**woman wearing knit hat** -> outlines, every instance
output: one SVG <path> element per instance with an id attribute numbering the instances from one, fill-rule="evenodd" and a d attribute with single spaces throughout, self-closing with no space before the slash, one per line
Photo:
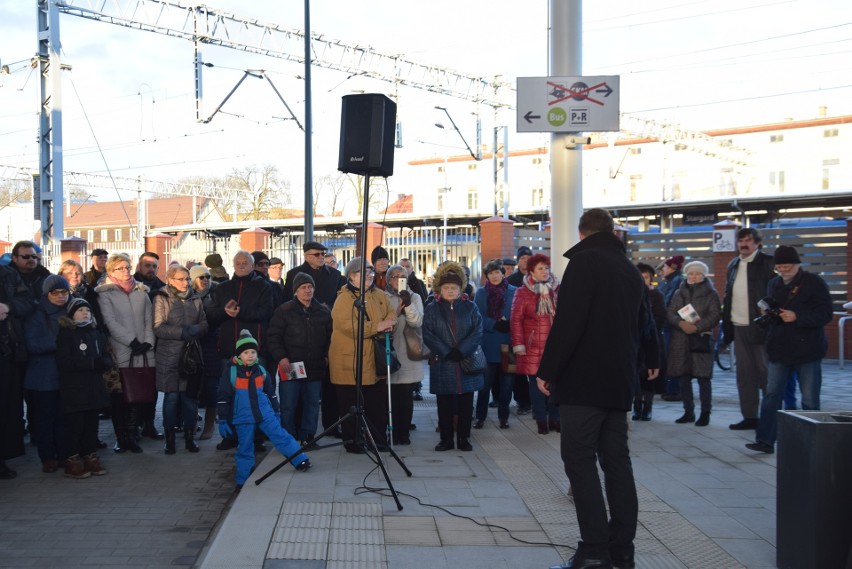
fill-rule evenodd
<path id="1" fill-rule="evenodd" d="M 374 279 L 374 286 L 383 290 L 385 290 L 387 283 L 387 271 L 390 264 L 389 253 L 383 246 L 376 246 L 371 253 L 371 261 L 374 267 L 375 274 Z"/>
<path id="2" fill-rule="evenodd" d="M 258 363 L 258 344 L 249 331 L 244 329 L 240 333 L 236 342 L 233 358 L 228 361 L 221 376 L 219 390 L 218 421 L 220 433 L 223 438 L 233 437 L 235 428 L 238 441 L 236 456 L 236 491 L 240 491 L 255 467 L 254 446 L 254 434 L 257 427 L 264 432 L 281 454 L 288 457 L 300 451 L 300 445 L 280 424 L 280 410 L 274 378 Z M 300 452 L 290 462 L 298 471 L 306 471 L 312 466 L 306 454 Z"/>
<path id="3" fill-rule="evenodd" d="M 681 285 L 684 281 L 682 270 L 685 259 L 680 255 L 675 255 L 666 259 L 658 268 L 661 279 L 657 289 L 663 294 L 666 307 L 670 305 L 672 298 Z M 665 392 L 661 398 L 667 401 L 681 401 L 679 380 L 667 374 L 665 378 Z M 672 327 L 667 322 L 666 326 L 663 330 L 663 337 L 666 353 L 668 353 L 672 335 Z"/>
<path id="4" fill-rule="evenodd" d="M 28 358 L 24 383 L 24 388 L 28 396 L 27 402 L 32 408 L 32 417 L 31 432 L 34 436 L 43 472 L 48 473 L 57 471 L 62 445 L 63 431 L 60 416 L 60 396 L 59 371 L 56 358 L 56 345 L 59 328 L 58 322 L 60 317 L 65 316 L 69 295 L 69 285 L 63 277 L 51 274 L 46 277 L 42 285 L 42 297 L 38 300 L 36 309 L 26 320 L 24 326 L 24 338 L 28 354 Z"/>
<path id="5" fill-rule="evenodd" d="M 369 263 L 365 264 L 364 291 L 360 289 L 362 257 L 355 257 L 346 266 L 345 271 L 347 282 L 339 291 L 332 310 L 333 329 L 329 353 L 331 381 L 335 388 L 340 416 L 346 415 L 351 407 L 356 404 L 356 352 L 359 315 L 355 302 L 362 301 L 366 311 L 364 322 L 361 379 L 364 410 L 367 418 L 375 430 L 372 434 L 377 444 L 384 445 L 388 411 L 385 378 L 380 375 L 376 367 L 373 337 L 377 334 L 392 331 L 396 319 L 384 291 L 373 286 L 373 266 Z M 346 421 L 341 424 L 345 450 L 352 453 L 362 453 L 364 448 L 356 444 L 355 421 Z"/>
<path id="6" fill-rule="evenodd" d="M 432 353 L 430 360 L 430 393 L 437 395 L 437 400 L 440 441 L 436 447 L 436 451 L 452 450 L 456 446 L 463 451 L 471 451 L 470 435 L 473 411 L 473 394 L 483 388 L 485 364 L 481 369 L 465 372 L 460 362 L 466 358 L 470 359 L 477 351 L 481 351 L 482 335 L 482 317 L 476 305 L 461 295 L 466 283 L 465 270 L 457 263 L 449 261 L 438 266 L 433 280 L 437 299 L 426 307 L 423 328 L 424 341 Z M 454 441 L 453 415 L 457 413 L 457 424 Z"/>
<path id="7" fill-rule="evenodd" d="M 686 280 L 674 295 L 668 309 L 668 319 L 673 329 L 668 360 L 668 375 L 679 378 L 681 396 L 685 414 L 674 422 L 681 424 L 695 422 L 696 427 L 709 425 L 711 406 L 711 381 L 713 369 L 712 331 L 719 321 L 721 313 L 721 306 L 718 294 L 707 276 L 709 269 L 702 261 L 693 261 L 685 265 Z M 701 408 L 701 412 L 697 422 L 695 417 L 692 384 L 693 376 L 698 379 Z"/>

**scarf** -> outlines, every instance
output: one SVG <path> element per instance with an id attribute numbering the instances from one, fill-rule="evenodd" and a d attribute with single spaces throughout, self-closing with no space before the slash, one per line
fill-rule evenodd
<path id="1" fill-rule="evenodd" d="M 93 323 L 93 318 L 91 315 L 88 319 L 77 321 L 79 320 L 74 320 L 75 326 L 79 328 L 82 328 L 88 326 Z"/>
<path id="2" fill-rule="evenodd" d="M 76 298 L 85 298 L 87 291 L 87 283 L 85 279 L 81 279 L 80 283 L 74 287 L 70 287 L 70 293 L 71 297 Z"/>
<path id="3" fill-rule="evenodd" d="M 135 288 L 137 284 L 136 280 L 132 276 L 126 281 L 115 281 L 111 279 L 108 281 L 114 284 L 122 290 L 125 294 L 129 295 Z"/>
<path id="4" fill-rule="evenodd" d="M 170 294 L 184 301 L 189 295 L 191 291 L 191 288 L 188 288 L 185 292 L 181 292 L 177 289 L 171 285 L 167 285 L 167 288 Z"/>
<path id="5" fill-rule="evenodd" d="M 494 285 L 488 280 L 486 280 L 485 287 L 486 292 L 487 316 L 494 320 L 498 320 L 502 319 L 503 312 L 505 305 L 505 293 L 508 288 L 508 283 L 505 278 L 498 285 Z"/>
<path id="6" fill-rule="evenodd" d="M 548 315 L 552 318 L 555 313 L 556 305 L 556 299 L 552 289 L 557 285 L 552 273 L 547 281 L 539 282 L 535 280 L 531 274 L 526 274 L 523 280 L 525 286 L 532 292 L 538 296 L 537 315 Z"/>

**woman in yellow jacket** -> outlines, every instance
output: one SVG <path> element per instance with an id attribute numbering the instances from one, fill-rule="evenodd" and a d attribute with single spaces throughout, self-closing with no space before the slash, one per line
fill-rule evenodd
<path id="1" fill-rule="evenodd" d="M 361 257 L 355 257 L 346 265 L 345 274 L 347 282 L 340 290 L 332 310 L 332 333 L 329 355 L 331 383 L 335 386 L 339 412 L 342 417 L 356 404 L 356 354 L 358 319 L 356 300 L 362 297 L 360 288 L 361 270 Z M 374 429 L 372 434 L 377 444 L 384 445 L 388 414 L 386 386 L 386 370 L 379 374 L 376 369 L 373 336 L 392 329 L 396 319 L 385 292 L 373 286 L 374 268 L 367 262 L 365 272 L 364 298 L 365 308 L 362 384 L 363 406 L 366 417 Z M 363 453 L 363 446 L 355 443 L 356 421 L 348 420 L 341 424 L 345 450 L 352 453 Z"/>

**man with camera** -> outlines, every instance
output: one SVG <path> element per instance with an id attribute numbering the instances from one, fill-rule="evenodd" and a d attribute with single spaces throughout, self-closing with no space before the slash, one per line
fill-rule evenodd
<path id="1" fill-rule="evenodd" d="M 737 250 L 739 254 L 728 264 L 725 294 L 723 305 L 722 326 L 725 342 L 734 342 L 734 353 L 736 360 L 736 383 L 743 420 L 729 425 L 732 430 L 754 430 L 758 424 L 758 413 L 761 394 L 765 394 L 767 381 L 767 362 L 765 348 L 766 330 L 752 322 L 759 314 L 757 303 L 766 292 L 768 283 L 774 276 L 772 256 L 762 251 L 762 237 L 755 228 L 743 228 L 737 232 Z"/>
<path id="2" fill-rule="evenodd" d="M 761 404 L 759 422 L 756 433 L 756 442 L 745 444 L 751 450 L 764 453 L 773 453 L 777 434 L 777 412 L 781 407 L 785 386 L 793 373 L 797 374 L 802 393 L 802 409 L 807 410 L 820 410 L 821 362 L 828 348 L 823 326 L 832 320 L 832 303 L 827 285 L 819 276 L 802 270 L 799 255 L 793 247 L 779 246 L 774 254 L 775 268 L 778 275 L 769 282 L 766 297 L 759 302 L 763 315 L 756 319 L 756 323 L 768 329 L 766 348 L 768 359 L 768 381 L 766 393 Z"/>

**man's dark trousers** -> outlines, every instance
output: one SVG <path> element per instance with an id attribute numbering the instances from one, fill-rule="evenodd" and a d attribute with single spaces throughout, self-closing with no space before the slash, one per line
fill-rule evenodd
<path id="1" fill-rule="evenodd" d="M 626 411 L 584 406 L 560 405 L 561 431 L 561 453 L 567 475 L 571 484 L 581 538 L 577 553 L 580 558 L 606 556 L 611 553 L 620 557 L 632 556 L 638 516 L 638 502 L 628 447 Z M 606 491 L 611 517 L 609 520 L 597 468 L 598 459 L 604 474 Z"/>

